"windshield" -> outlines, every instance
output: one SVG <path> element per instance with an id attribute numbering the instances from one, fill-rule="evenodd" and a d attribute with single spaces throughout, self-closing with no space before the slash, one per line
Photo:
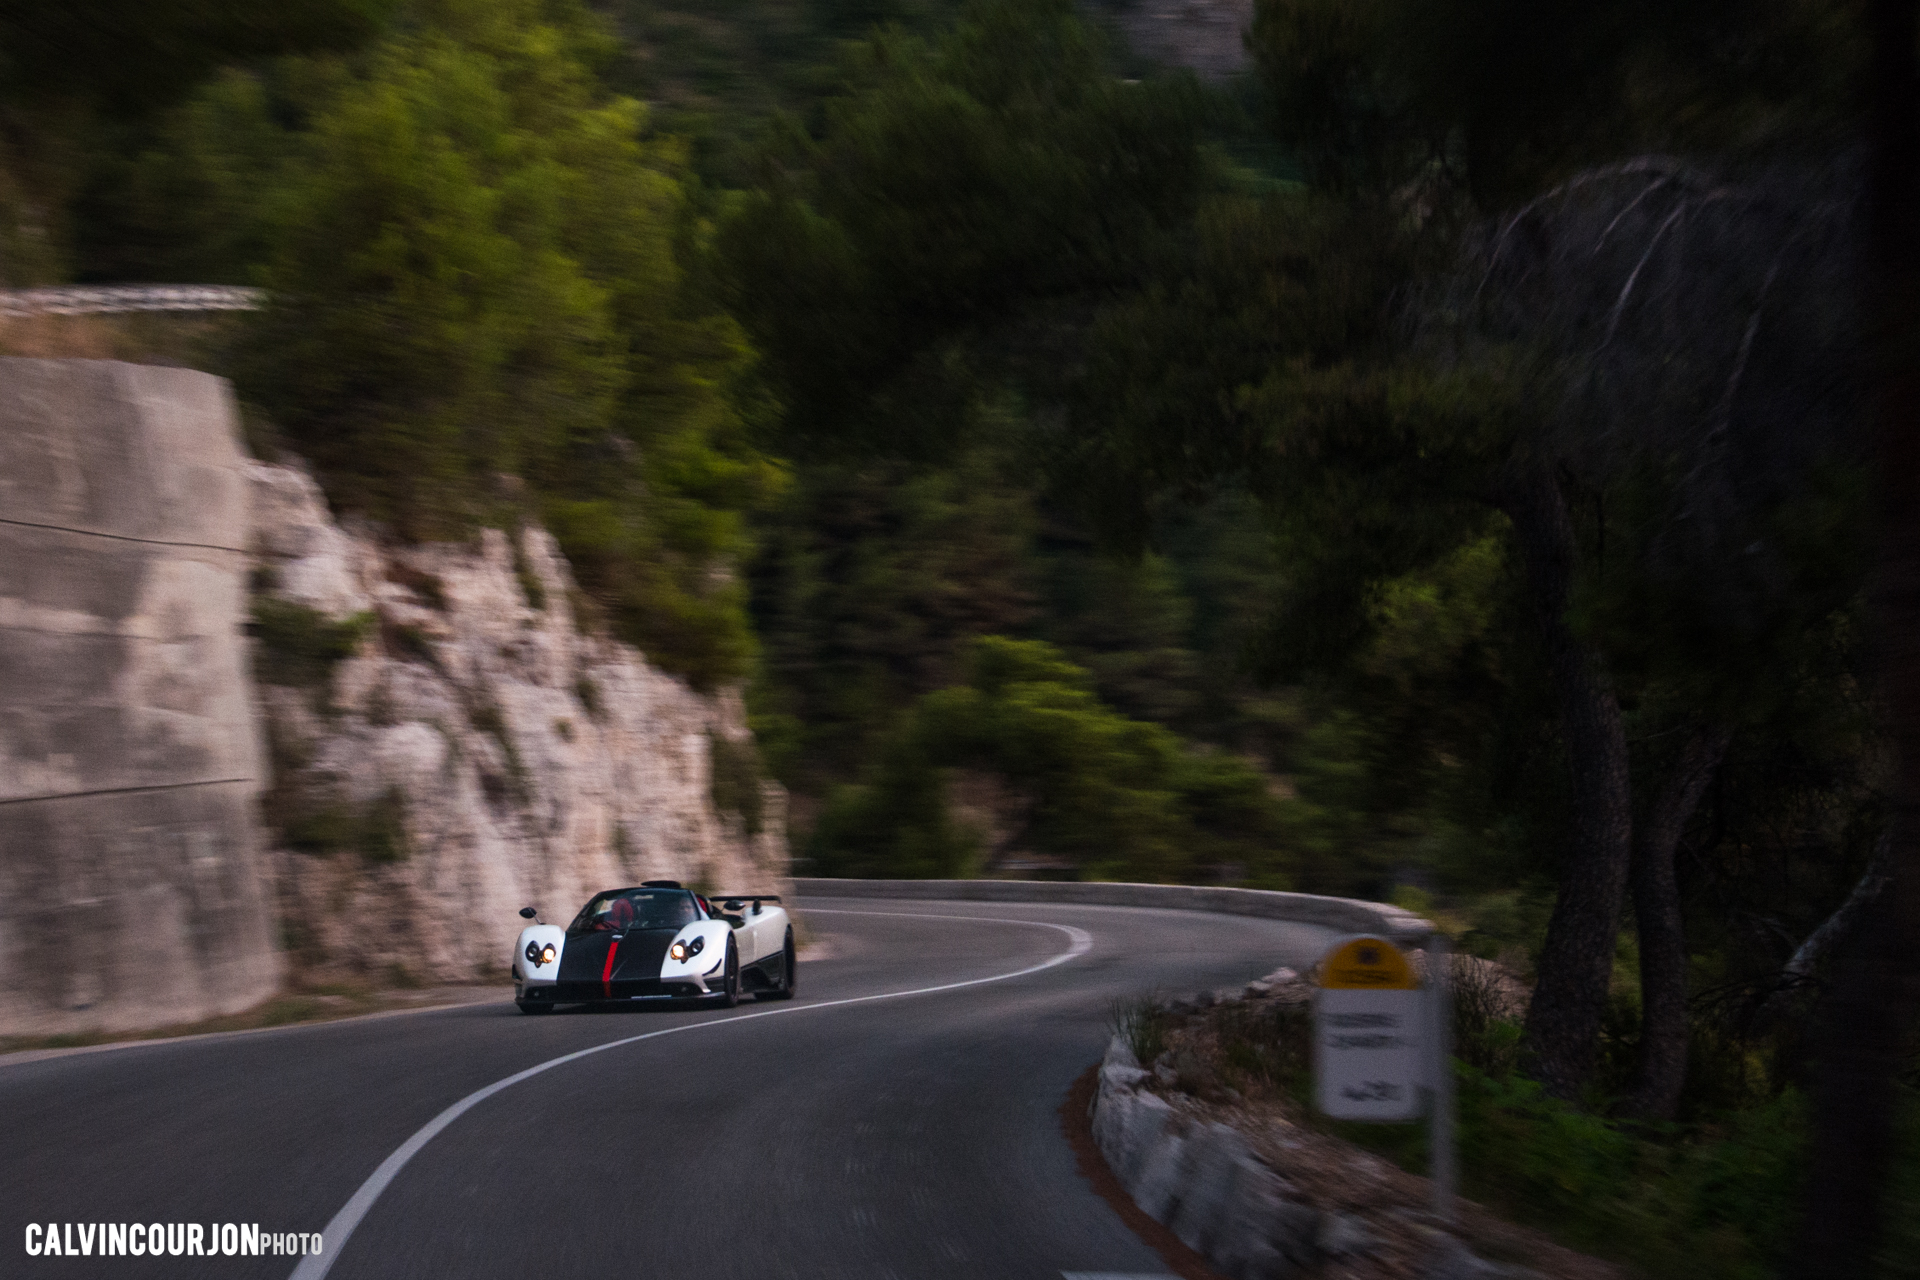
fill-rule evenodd
<path id="1" fill-rule="evenodd" d="M 678 929 L 700 918 L 692 894 L 683 890 L 633 889 L 600 894 L 591 900 L 567 929 L 570 936 L 600 931 L 625 931 L 629 929 Z"/>

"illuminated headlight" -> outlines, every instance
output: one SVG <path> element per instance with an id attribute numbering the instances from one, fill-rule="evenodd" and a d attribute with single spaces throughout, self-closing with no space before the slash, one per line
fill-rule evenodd
<path id="1" fill-rule="evenodd" d="M 524 952 L 526 959 L 532 964 L 536 966 L 552 963 L 556 953 L 554 946 L 550 943 L 543 945 L 537 942 L 530 941 Z"/>
<path id="2" fill-rule="evenodd" d="M 704 938 L 697 936 L 690 940 L 674 942 L 669 949 L 669 955 L 674 961 L 683 962 L 700 953 L 704 948 Z"/>

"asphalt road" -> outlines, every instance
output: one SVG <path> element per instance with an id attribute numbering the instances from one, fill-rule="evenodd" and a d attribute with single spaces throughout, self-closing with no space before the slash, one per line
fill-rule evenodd
<path id="1" fill-rule="evenodd" d="M 1311 926 L 1188 912 L 1078 906 L 804 899 L 799 910 L 828 956 L 802 965 L 799 999 L 732 1010 L 575 1012 L 525 1018 L 509 1002 L 130 1048 L 10 1065 L 0 1058 L 0 1276 L 290 1277 L 294 1258 L 27 1257 L 28 1223 L 255 1223 L 272 1232 L 328 1232 L 322 1256 L 332 1280 L 432 1277 L 886 1280 L 1057 1280 L 1065 1272 L 1163 1274 L 1165 1267 L 1078 1175 L 1056 1115 L 1071 1081 L 1102 1054 L 1112 1002 L 1144 992 L 1227 986 L 1318 955 L 1331 935 Z M 496 1089 L 421 1142 L 423 1128 L 472 1095 L 555 1058 L 619 1042 Z M 343 1240 L 340 1214 L 359 1194 L 357 1223 Z"/>

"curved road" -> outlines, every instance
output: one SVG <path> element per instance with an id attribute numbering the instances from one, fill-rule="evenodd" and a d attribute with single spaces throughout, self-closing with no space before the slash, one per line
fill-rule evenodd
<path id="1" fill-rule="evenodd" d="M 576 1012 L 525 1018 L 505 1003 L 183 1041 L 0 1066 L 0 1202 L 7 1225 L 0 1275 L 290 1277 L 296 1259 L 26 1257 L 23 1232 L 31 1222 L 241 1222 L 278 1232 L 328 1232 L 324 1254 L 305 1263 L 301 1280 L 389 1277 L 506 1277 L 547 1280 L 615 1274 L 675 1280 L 809 1278 L 840 1280 L 1058 1280 L 1064 1272 L 1159 1274 L 1167 1269 L 1078 1175 L 1056 1115 L 1071 1081 L 1102 1054 L 1112 1003 L 1148 991 L 1227 986 L 1317 956 L 1331 935 L 1318 927 L 1195 912 L 1059 905 L 805 898 L 798 913 L 827 945 L 825 959 L 802 963 L 799 999 L 732 1010 Z M 482 1097 L 427 1137 L 435 1118 L 505 1079 L 589 1049 Z"/>

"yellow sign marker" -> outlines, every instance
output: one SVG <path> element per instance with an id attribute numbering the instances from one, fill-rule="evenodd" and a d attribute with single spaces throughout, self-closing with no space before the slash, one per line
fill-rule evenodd
<path id="1" fill-rule="evenodd" d="M 1347 940 L 1328 954 L 1321 962 L 1319 984 L 1323 989 L 1350 990 L 1412 990 L 1420 987 L 1415 974 L 1401 951 L 1391 943 L 1377 937 L 1363 936 Z"/>

